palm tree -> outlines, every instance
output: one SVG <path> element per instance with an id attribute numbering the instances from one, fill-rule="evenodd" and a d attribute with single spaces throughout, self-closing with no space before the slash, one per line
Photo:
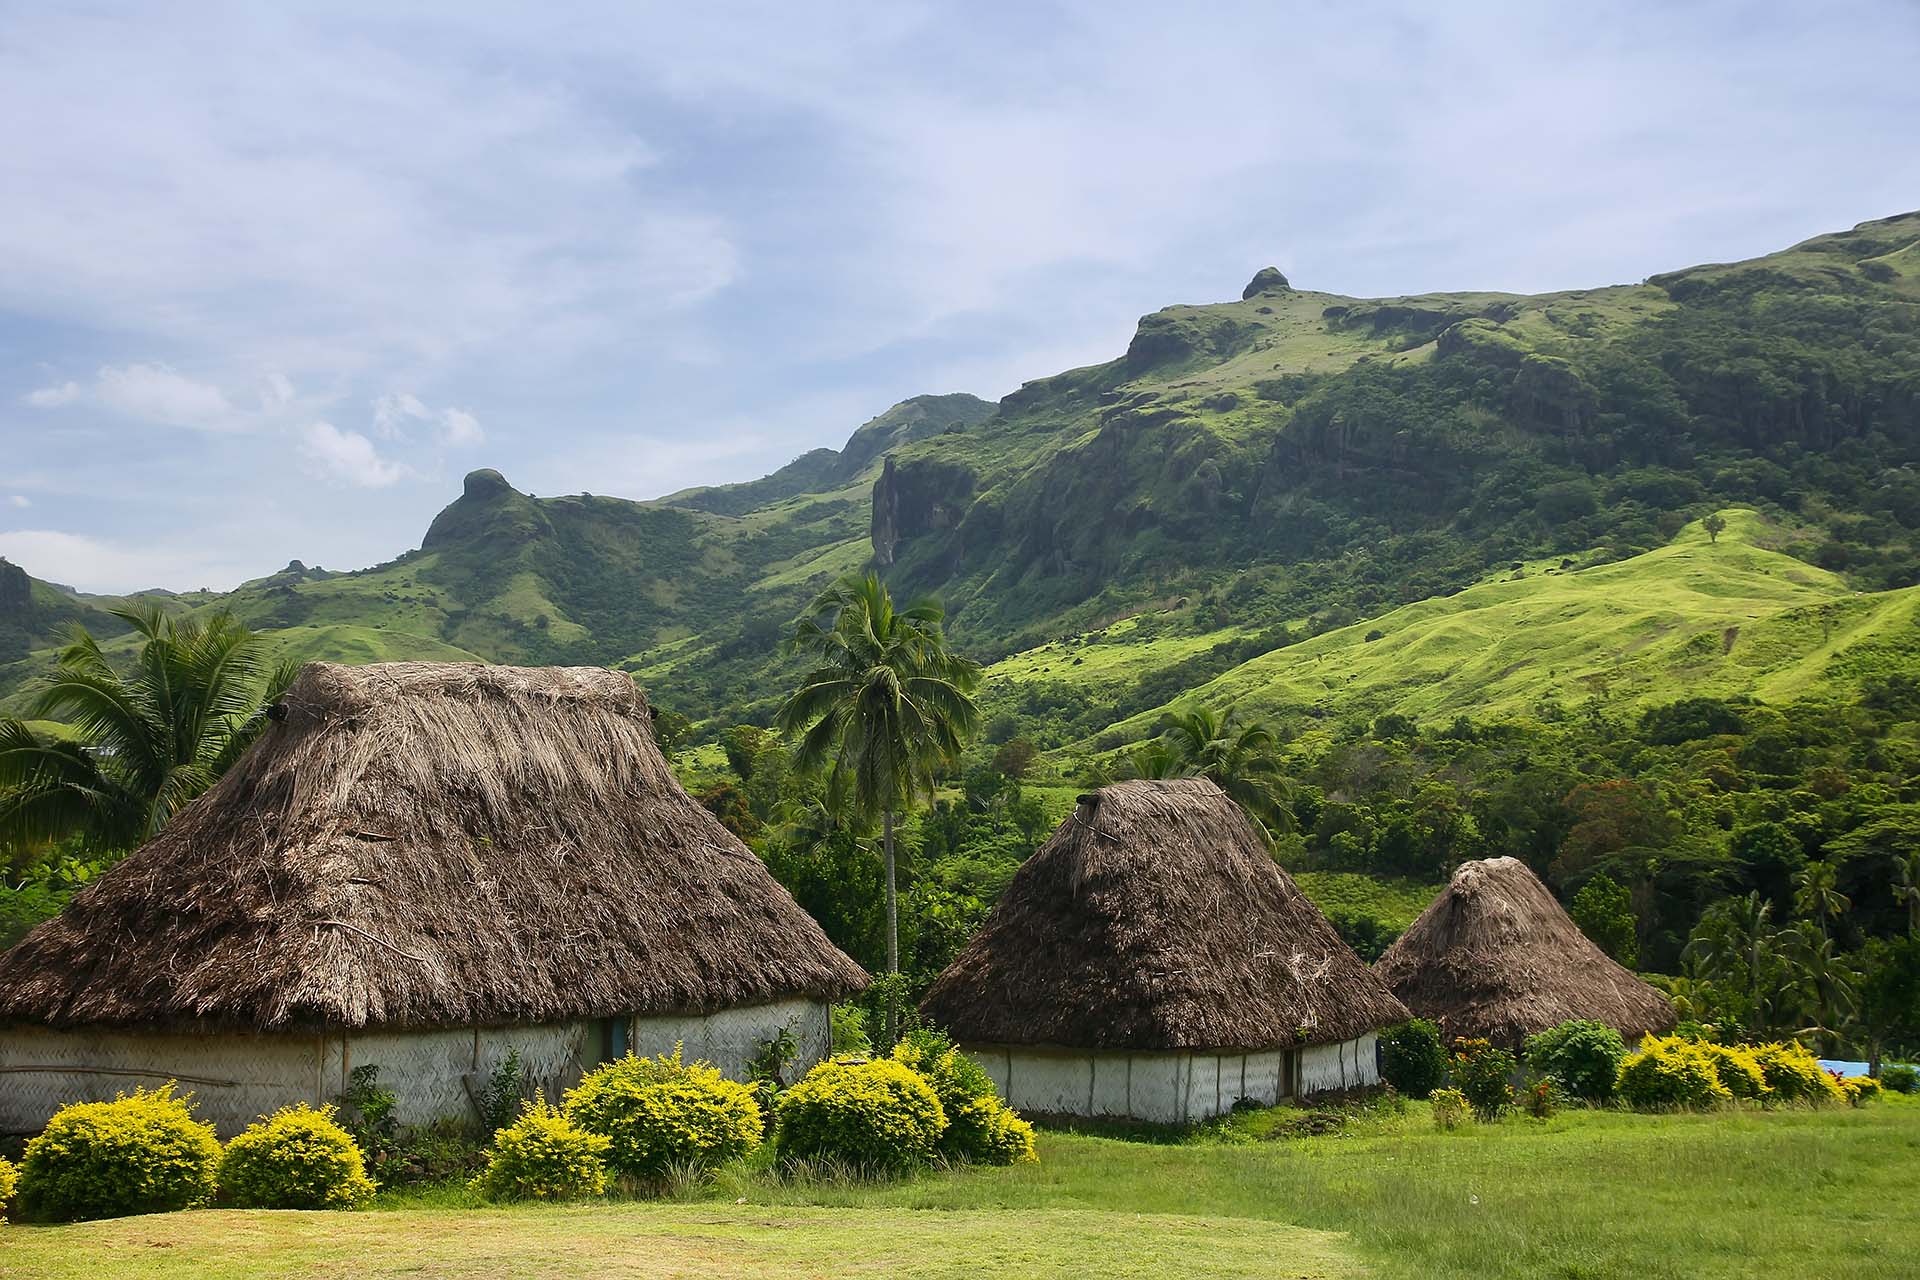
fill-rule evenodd
<path id="1" fill-rule="evenodd" d="M 1767 989 L 1768 979 L 1779 975 L 1781 932 L 1772 923 L 1772 904 L 1755 891 L 1742 897 L 1722 900 L 1707 910 L 1681 954 L 1694 977 L 1709 979 L 1724 989 L 1739 986 L 1746 1000 L 1751 1031 L 1761 1032 L 1771 1028 L 1775 993 Z"/>
<path id="2" fill-rule="evenodd" d="M 978 665 L 949 651 L 942 628 L 943 610 L 927 599 L 898 611 L 877 575 L 846 576 L 821 594 L 794 626 L 791 647 L 818 662 L 778 713 L 781 732 L 800 735 L 795 761 L 803 771 L 828 773 L 828 792 L 860 822 L 881 822 L 886 894 L 887 965 L 890 977 L 899 973 L 898 910 L 895 833 L 898 815 L 933 790 L 935 769 L 955 759 L 978 725 L 978 710 L 972 696 L 980 677 Z M 896 990 L 888 986 L 885 1035 L 894 1038 Z"/>
<path id="3" fill-rule="evenodd" d="M 1204 709 L 1174 713 L 1169 726 L 1160 737 L 1135 747 L 1129 759 L 1129 769 L 1138 778 L 1207 777 L 1236 801 L 1269 845 L 1275 833 L 1292 829 L 1293 817 L 1286 804 L 1287 781 L 1278 752 L 1278 738 L 1270 727 L 1262 723 L 1237 724 L 1233 714 Z"/>
<path id="4" fill-rule="evenodd" d="M 1892 892 L 1896 902 L 1905 906 L 1908 913 L 1909 933 L 1920 938 L 1920 850 L 1915 850 L 1894 858 L 1894 875 Z"/>
<path id="5" fill-rule="evenodd" d="M 1837 1044 L 1842 1028 L 1850 1024 L 1857 1010 L 1857 985 L 1859 976 L 1838 953 L 1832 938 L 1802 922 L 1781 935 L 1783 958 L 1789 962 L 1793 983 L 1806 1001 L 1806 1012 L 1811 1015 L 1807 1025 L 1798 1028 L 1796 1034 L 1817 1037 L 1829 1048 Z"/>
<path id="6" fill-rule="evenodd" d="M 20 720 L 0 719 L 0 846 L 29 846 L 78 837 L 94 849 L 125 850 L 156 834 L 180 809 L 212 785 L 265 728 L 264 708 L 282 694 L 297 668 L 268 664 L 263 641 L 225 613 L 200 621 L 174 620 L 153 604 L 111 610 L 131 625 L 142 644 L 127 675 L 115 670 L 92 635 L 79 629 L 31 707 L 31 716 L 65 723 L 71 735 L 43 732 Z"/>
<path id="7" fill-rule="evenodd" d="M 1795 877 L 1795 907 L 1803 915 L 1811 918 L 1817 923 L 1822 939 L 1829 938 L 1829 920 L 1840 916 L 1851 907 L 1851 900 L 1838 890 L 1836 869 L 1830 863 L 1815 861 L 1807 864 Z"/>

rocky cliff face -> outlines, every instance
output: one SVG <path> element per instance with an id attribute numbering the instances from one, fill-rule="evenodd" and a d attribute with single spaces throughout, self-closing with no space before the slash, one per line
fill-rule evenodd
<path id="1" fill-rule="evenodd" d="M 24 627 L 31 619 L 33 605 L 30 578 L 23 569 L 0 557 L 0 621 L 13 623 Z"/>
<path id="2" fill-rule="evenodd" d="M 974 495 L 976 477 L 967 467 L 958 464 L 918 458 L 901 465 L 889 454 L 873 487 L 871 538 L 876 563 L 884 567 L 893 565 L 902 542 L 927 534 L 955 528 L 966 514 Z"/>

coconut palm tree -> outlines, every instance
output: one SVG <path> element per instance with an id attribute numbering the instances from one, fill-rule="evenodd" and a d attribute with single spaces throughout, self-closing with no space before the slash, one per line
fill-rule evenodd
<path id="1" fill-rule="evenodd" d="M 1269 845 L 1274 834 L 1292 829 L 1293 817 L 1287 806 L 1287 780 L 1278 752 L 1278 738 L 1269 726 L 1259 723 L 1237 724 L 1233 713 L 1202 709 L 1174 713 L 1162 736 L 1137 746 L 1128 759 L 1128 771 L 1140 778 L 1207 777 L 1237 802 Z"/>
<path id="2" fill-rule="evenodd" d="M 1814 861 L 1809 863 L 1794 877 L 1796 910 L 1815 921 L 1823 939 L 1830 937 L 1829 921 L 1844 914 L 1852 905 L 1850 899 L 1837 889 L 1837 872 L 1831 863 Z"/>
<path id="3" fill-rule="evenodd" d="M 1724 991 L 1737 990 L 1745 1000 L 1750 1030 L 1761 1032 L 1771 1028 L 1777 993 L 1771 984 L 1782 976 L 1782 932 L 1772 922 L 1772 903 L 1754 891 L 1742 897 L 1722 900 L 1707 910 L 1681 954 L 1693 977 L 1707 979 Z"/>
<path id="4" fill-rule="evenodd" d="M 942 608 L 928 599 L 898 610 L 876 574 L 846 576 L 822 593 L 795 625 L 790 645 L 817 662 L 777 714 L 781 732 L 800 737 L 794 759 L 803 772 L 827 772 L 828 796 L 839 800 L 859 822 L 880 822 L 885 875 L 888 975 L 899 973 L 898 910 L 895 833 L 898 817 L 919 799 L 932 793 L 936 768 L 954 760 L 979 723 L 974 695 L 980 676 L 978 665 L 951 652 L 944 637 Z M 894 1038 L 896 990 L 889 986 L 885 1035 Z"/>
<path id="5" fill-rule="evenodd" d="M 136 605 L 111 611 L 131 625 L 142 643 L 126 675 L 115 669 L 91 634 L 79 629 L 31 706 L 30 716 L 65 724 L 66 732 L 46 732 L 20 720 L 0 720 L 0 846 L 23 847 L 75 838 L 98 850 L 125 850 L 156 834 L 179 810 L 213 784 L 265 727 L 264 707 L 277 699 L 295 674 L 293 665 L 272 666 L 261 639 L 224 613 L 202 621 L 173 619 L 155 605 Z"/>
<path id="6" fill-rule="evenodd" d="M 1907 909 L 1910 936 L 1920 937 L 1920 849 L 1895 857 L 1892 890 L 1895 901 Z"/>

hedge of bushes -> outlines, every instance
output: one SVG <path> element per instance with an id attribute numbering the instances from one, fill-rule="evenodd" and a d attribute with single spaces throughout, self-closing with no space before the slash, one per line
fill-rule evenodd
<path id="1" fill-rule="evenodd" d="M 1527 1039 L 1523 1072 L 1521 1061 L 1482 1040 L 1455 1040 L 1452 1053 L 1443 1055 L 1444 1073 L 1435 1078 L 1434 1056 L 1440 1053 L 1437 1028 L 1417 1019 L 1382 1032 L 1382 1074 L 1402 1093 L 1424 1088 L 1431 1099 L 1436 1127 L 1451 1130 L 1468 1116 L 1490 1122 L 1515 1105 L 1536 1118 L 1549 1118 L 1570 1098 L 1601 1106 L 1617 1102 L 1642 1110 L 1703 1109 L 1737 1103 L 1862 1106 L 1883 1092 L 1920 1090 L 1920 1073 L 1909 1067 L 1888 1067 L 1880 1080 L 1863 1077 L 1844 1078 L 1823 1069 L 1811 1049 L 1792 1041 L 1755 1045 L 1726 1045 L 1713 1042 L 1700 1030 L 1647 1040 L 1631 1053 L 1616 1030 L 1595 1021 L 1569 1021 Z"/>
<path id="2" fill-rule="evenodd" d="M 334 1120 L 331 1107 L 316 1112 L 303 1103 L 263 1119 L 222 1148 L 213 1127 L 193 1118 L 191 1095 L 177 1095 L 172 1084 L 118 1095 L 113 1101 L 75 1103 L 61 1109 L 27 1145 L 17 1174 L 20 1208 L 31 1218 L 66 1221 L 172 1211 L 223 1201 L 243 1208 L 349 1208 L 362 1203 L 375 1192 L 358 1145 Z M 14 1186 L 10 1166 L 0 1174 L 0 1209 Z"/>
<path id="3" fill-rule="evenodd" d="M 1003 1164 L 1034 1159 L 1034 1130 L 1000 1100 L 989 1077 L 941 1034 L 920 1030 L 901 1042 L 891 1057 L 823 1062 L 776 1099 L 771 1136 L 754 1086 L 730 1080 L 709 1064 L 683 1062 L 680 1050 L 648 1059 L 631 1055 L 588 1073 L 557 1108 L 538 1095 L 495 1133 L 471 1186 L 490 1199 L 575 1199 L 602 1195 L 614 1179 L 642 1191 L 679 1177 L 758 1155 L 770 1162 L 819 1162 L 868 1173 L 900 1173 L 939 1160 Z M 265 1117 L 222 1147 L 212 1126 L 194 1119 L 192 1098 L 169 1085 L 63 1107 L 27 1145 L 20 1169 L 0 1159 L 0 1217 L 15 1196 L 26 1215 L 44 1220 L 74 1220 L 177 1210 L 217 1202 L 244 1208 L 349 1209 L 365 1204 L 378 1190 L 368 1171 L 367 1147 L 384 1150 L 394 1141 L 389 1094 L 381 1092 L 371 1121 L 364 1099 L 355 1105 L 353 1132 L 341 1124 L 334 1108 L 296 1104 Z M 366 1076 L 361 1093 L 372 1097 L 373 1078 Z"/>

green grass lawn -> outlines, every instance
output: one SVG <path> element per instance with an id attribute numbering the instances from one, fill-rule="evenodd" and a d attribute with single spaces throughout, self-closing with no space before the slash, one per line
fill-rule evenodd
<path id="1" fill-rule="evenodd" d="M 1914 1170 L 1920 1166 L 1920 1100 L 1894 1099 L 1860 1110 L 1659 1116 L 1574 1111 L 1544 1124 L 1520 1118 L 1445 1134 L 1433 1131 L 1424 1105 L 1326 1137 L 1149 1144 L 1060 1132 L 1043 1133 L 1039 1165 L 942 1173 L 895 1185 L 790 1184 L 755 1175 L 723 1175 L 700 1202 L 483 1209 L 459 1193 L 389 1198 L 382 1210 L 346 1215 L 210 1211 L 68 1226 L 0 1228 L 0 1274 L 44 1277 L 320 1275 L 544 1276 L 655 1275 L 1248 1275 L 1306 1277 L 1745 1277 L 1777 1271 L 1807 1278 L 1920 1275 L 1920 1215 L 1914 1212 Z"/>

